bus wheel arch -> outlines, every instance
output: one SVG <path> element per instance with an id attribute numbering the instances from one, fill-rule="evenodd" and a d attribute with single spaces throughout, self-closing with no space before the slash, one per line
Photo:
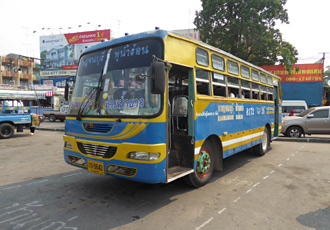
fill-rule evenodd
<path id="1" fill-rule="evenodd" d="M 269 149 L 271 137 L 271 130 L 269 125 L 266 125 L 264 128 L 263 134 L 262 137 L 262 142 L 254 147 L 254 151 L 255 150 L 257 155 L 259 156 L 263 156 Z"/>
<path id="2" fill-rule="evenodd" d="M 221 162 L 218 162 L 220 158 L 219 154 L 217 154 L 219 147 L 218 148 L 217 142 L 220 143 L 219 138 L 218 139 L 218 140 L 212 137 L 212 138 L 208 137 L 204 142 L 201 148 L 199 153 L 198 158 L 194 172 L 190 174 L 185 177 L 185 182 L 189 185 L 193 187 L 199 187 L 203 186 L 208 183 L 212 176 L 214 169 L 217 169 L 222 168 L 222 156 L 221 158 Z"/>

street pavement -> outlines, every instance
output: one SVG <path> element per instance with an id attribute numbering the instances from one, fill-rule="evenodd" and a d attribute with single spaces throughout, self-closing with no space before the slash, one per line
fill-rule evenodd
<path id="1" fill-rule="evenodd" d="M 41 130 L 54 131 L 63 131 L 64 133 L 65 127 L 65 122 L 55 121 L 56 122 L 51 122 L 47 120 L 45 120 L 40 126 L 36 127 L 37 130 Z"/>

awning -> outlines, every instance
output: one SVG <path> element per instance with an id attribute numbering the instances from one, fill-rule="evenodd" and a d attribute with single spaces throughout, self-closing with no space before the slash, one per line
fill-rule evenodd
<path id="1" fill-rule="evenodd" d="M 53 91 L 36 91 L 37 96 L 42 97 L 48 96 L 47 97 L 53 96 Z"/>

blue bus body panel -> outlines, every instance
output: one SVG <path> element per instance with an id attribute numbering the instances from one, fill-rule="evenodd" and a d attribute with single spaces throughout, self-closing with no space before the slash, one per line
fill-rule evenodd
<path id="1" fill-rule="evenodd" d="M 274 106 L 266 104 L 230 103 L 210 103 L 202 113 L 197 115 L 199 116 L 195 121 L 195 141 L 203 141 L 213 134 L 219 137 L 226 136 L 240 132 L 248 131 L 253 129 L 262 128 L 267 124 L 271 125 L 274 123 L 275 117 Z M 228 144 L 237 144 L 237 147 L 228 149 L 223 152 L 223 158 L 227 157 L 261 143 L 262 140 L 260 133 L 254 133 L 244 136 L 230 140 Z M 256 136 L 260 136 L 256 141 L 255 139 Z M 244 142 L 244 144 L 240 144 L 240 142 Z"/>

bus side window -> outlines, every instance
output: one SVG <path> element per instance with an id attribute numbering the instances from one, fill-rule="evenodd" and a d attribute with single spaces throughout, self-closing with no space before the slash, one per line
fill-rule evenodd
<path id="1" fill-rule="evenodd" d="M 268 88 L 268 100 L 273 101 L 273 88 L 269 87 Z"/>
<path id="2" fill-rule="evenodd" d="M 218 73 L 212 73 L 213 91 L 214 96 L 219 96 L 226 97 L 226 76 L 223 75 Z"/>
<path id="3" fill-rule="evenodd" d="M 267 94 L 267 87 L 262 85 L 260 87 L 261 100 L 267 100 L 268 99 Z"/>
<path id="4" fill-rule="evenodd" d="M 237 78 L 227 76 L 229 77 L 227 77 L 228 83 L 228 89 L 227 96 L 230 97 L 239 97 L 239 79 Z"/>
<path id="5" fill-rule="evenodd" d="M 251 83 L 249 81 L 241 80 L 241 94 L 242 94 L 241 98 L 245 98 L 250 99 L 251 97 Z"/>
<path id="6" fill-rule="evenodd" d="M 252 92 L 253 96 L 252 94 L 253 99 L 255 99 L 259 100 L 260 98 L 259 99 L 259 94 L 260 90 L 259 89 L 259 85 L 255 83 L 252 83 Z"/>
<path id="7" fill-rule="evenodd" d="M 196 80 L 197 94 L 208 95 L 210 95 L 210 87 L 209 83 L 210 81 L 209 76 L 209 72 L 201 69 L 196 69 Z"/>

